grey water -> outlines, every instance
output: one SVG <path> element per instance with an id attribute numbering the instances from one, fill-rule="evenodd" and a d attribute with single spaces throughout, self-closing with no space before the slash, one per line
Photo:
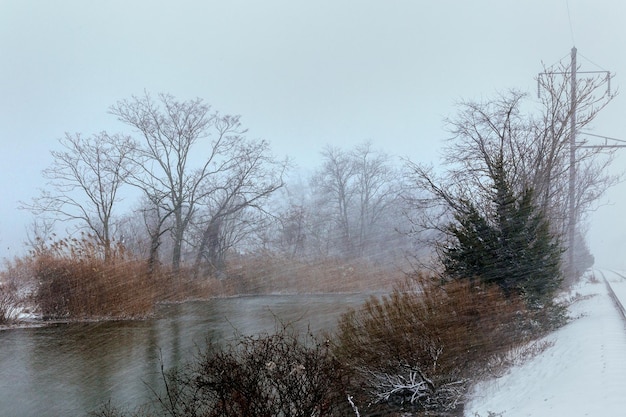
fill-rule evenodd
<path id="1" fill-rule="evenodd" d="M 223 344 L 242 335 L 252 335 L 275 330 L 277 323 L 291 323 L 299 330 L 316 332 L 333 329 L 340 314 L 362 303 L 367 295 L 355 294 L 258 296 L 207 300 L 160 306 L 155 317 L 147 320 L 56 324 L 43 327 L 14 329 L 0 332 L 0 416 L 81 416 L 97 409 L 107 402 L 118 407 L 132 408 L 155 400 L 153 389 L 158 392 L 162 386 L 162 370 L 180 366 L 193 359 L 209 340 Z"/>

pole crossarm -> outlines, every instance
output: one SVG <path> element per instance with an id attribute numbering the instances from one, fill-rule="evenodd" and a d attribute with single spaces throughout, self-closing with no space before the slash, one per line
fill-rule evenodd
<path id="1" fill-rule="evenodd" d="M 576 67 L 572 67 L 572 71 L 556 71 L 542 72 L 538 73 L 537 80 L 537 96 L 540 97 L 541 85 L 541 76 L 557 75 L 561 75 L 569 77 L 574 81 L 578 74 L 606 74 L 607 90 L 610 96 L 611 92 L 611 72 L 606 70 L 592 71 L 578 71 Z M 576 48 L 572 48 L 572 62 L 575 63 Z"/>
<path id="2" fill-rule="evenodd" d="M 626 148 L 626 145 L 578 145 L 577 148 L 586 149 L 605 149 L 622 148 Z"/>
<path id="3" fill-rule="evenodd" d="M 610 140 L 619 142 L 626 143 L 626 140 L 622 139 L 615 138 L 603 135 L 599 135 L 586 132 L 580 132 L 583 134 L 587 136 L 590 136 L 604 139 L 606 140 Z"/>
<path id="4" fill-rule="evenodd" d="M 572 73 L 571 71 L 559 72 L 555 72 L 549 71 L 551 72 L 542 72 L 538 73 L 539 76 L 546 75 L 553 75 L 551 74 L 558 75 L 568 75 L 568 76 Z M 602 70 L 600 71 L 576 71 L 577 74 L 595 74 L 602 73 L 610 75 L 611 73 L 610 71 Z"/>
<path id="5" fill-rule="evenodd" d="M 584 144 L 576 145 L 576 148 L 587 149 L 609 149 L 626 148 L 626 140 L 600 135 L 585 132 L 581 132 L 582 135 L 589 136 L 604 139 L 606 143 L 599 145 L 590 145 Z M 618 142 L 623 144 L 609 144 L 609 141 L 613 141 Z"/>

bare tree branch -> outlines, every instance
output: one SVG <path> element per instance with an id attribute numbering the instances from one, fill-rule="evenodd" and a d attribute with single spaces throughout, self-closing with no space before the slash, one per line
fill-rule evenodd
<path id="1" fill-rule="evenodd" d="M 135 145 L 130 138 L 122 135 L 110 135 L 104 132 L 88 137 L 77 134 L 67 134 L 59 142 L 63 149 L 58 151 L 52 151 L 53 164 L 42 172 L 48 181 L 47 188 L 29 204 L 22 203 L 22 207 L 30 210 L 37 215 L 51 215 L 55 220 L 66 221 L 79 221 L 78 227 L 85 227 L 91 231 L 104 249 L 105 260 L 109 258 L 113 236 L 112 225 L 114 205 L 120 200 L 119 191 L 130 172 L 130 154 Z"/>

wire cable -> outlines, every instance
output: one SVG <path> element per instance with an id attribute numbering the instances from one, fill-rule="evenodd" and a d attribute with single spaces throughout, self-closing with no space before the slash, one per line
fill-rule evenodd
<path id="1" fill-rule="evenodd" d="M 566 0 L 566 5 L 568 16 L 569 25 L 570 29 L 571 41 L 572 39 L 572 44 L 575 45 L 575 42 L 574 33 L 571 15 L 570 11 L 569 2 L 570 1 Z"/>

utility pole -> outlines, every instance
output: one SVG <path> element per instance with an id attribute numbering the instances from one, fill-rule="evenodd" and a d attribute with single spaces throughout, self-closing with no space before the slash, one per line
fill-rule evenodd
<path id="1" fill-rule="evenodd" d="M 569 76 L 570 82 L 570 125 L 569 148 L 569 163 L 568 172 L 569 176 L 568 193 L 568 228 L 567 232 L 568 248 L 568 267 L 567 272 L 569 276 L 573 278 L 576 274 L 575 267 L 576 239 L 577 219 L 578 215 L 576 207 L 576 179 L 577 181 L 576 152 L 577 148 L 609 149 L 612 148 L 625 148 L 626 144 L 622 145 L 608 144 L 608 140 L 616 141 L 626 143 L 626 141 L 608 137 L 590 134 L 584 135 L 599 137 L 605 139 L 605 145 L 577 145 L 576 141 L 577 137 L 577 131 L 576 127 L 577 119 L 577 103 L 578 99 L 577 74 L 605 74 L 607 82 L 608 93 L 610 96 L 610 81 L 611 75 L 609 71 L 578 71 L 577 65 L 577 50 L 575 46 L 571 50 L 571 57 L 570 70 L 565 72 L 547 72 L 539 73 L 539 78 L 543 75 L 561 75 L 565 77 Z M 538 95 L 541 84 L 538 77 Z"/>
<path id="2" fill-rule="evenodd" d="M 570 269 L 570 274 L 574 274 L 575 233 L 576 235 L 576 203 L 575 194 L 576 172 L 576 118 L 577 96 L 577 81 L 576 77 L 577 69 L 577 51 L 576 47 L 572 47 L 571 54 L 571 76 L 570 81 L 571 93 L 570 126 L 570 139 L 569 143 L 570 147 L 569 182 L 568 192 L 569 200 L 568 244 L 568 265 Z"/>

